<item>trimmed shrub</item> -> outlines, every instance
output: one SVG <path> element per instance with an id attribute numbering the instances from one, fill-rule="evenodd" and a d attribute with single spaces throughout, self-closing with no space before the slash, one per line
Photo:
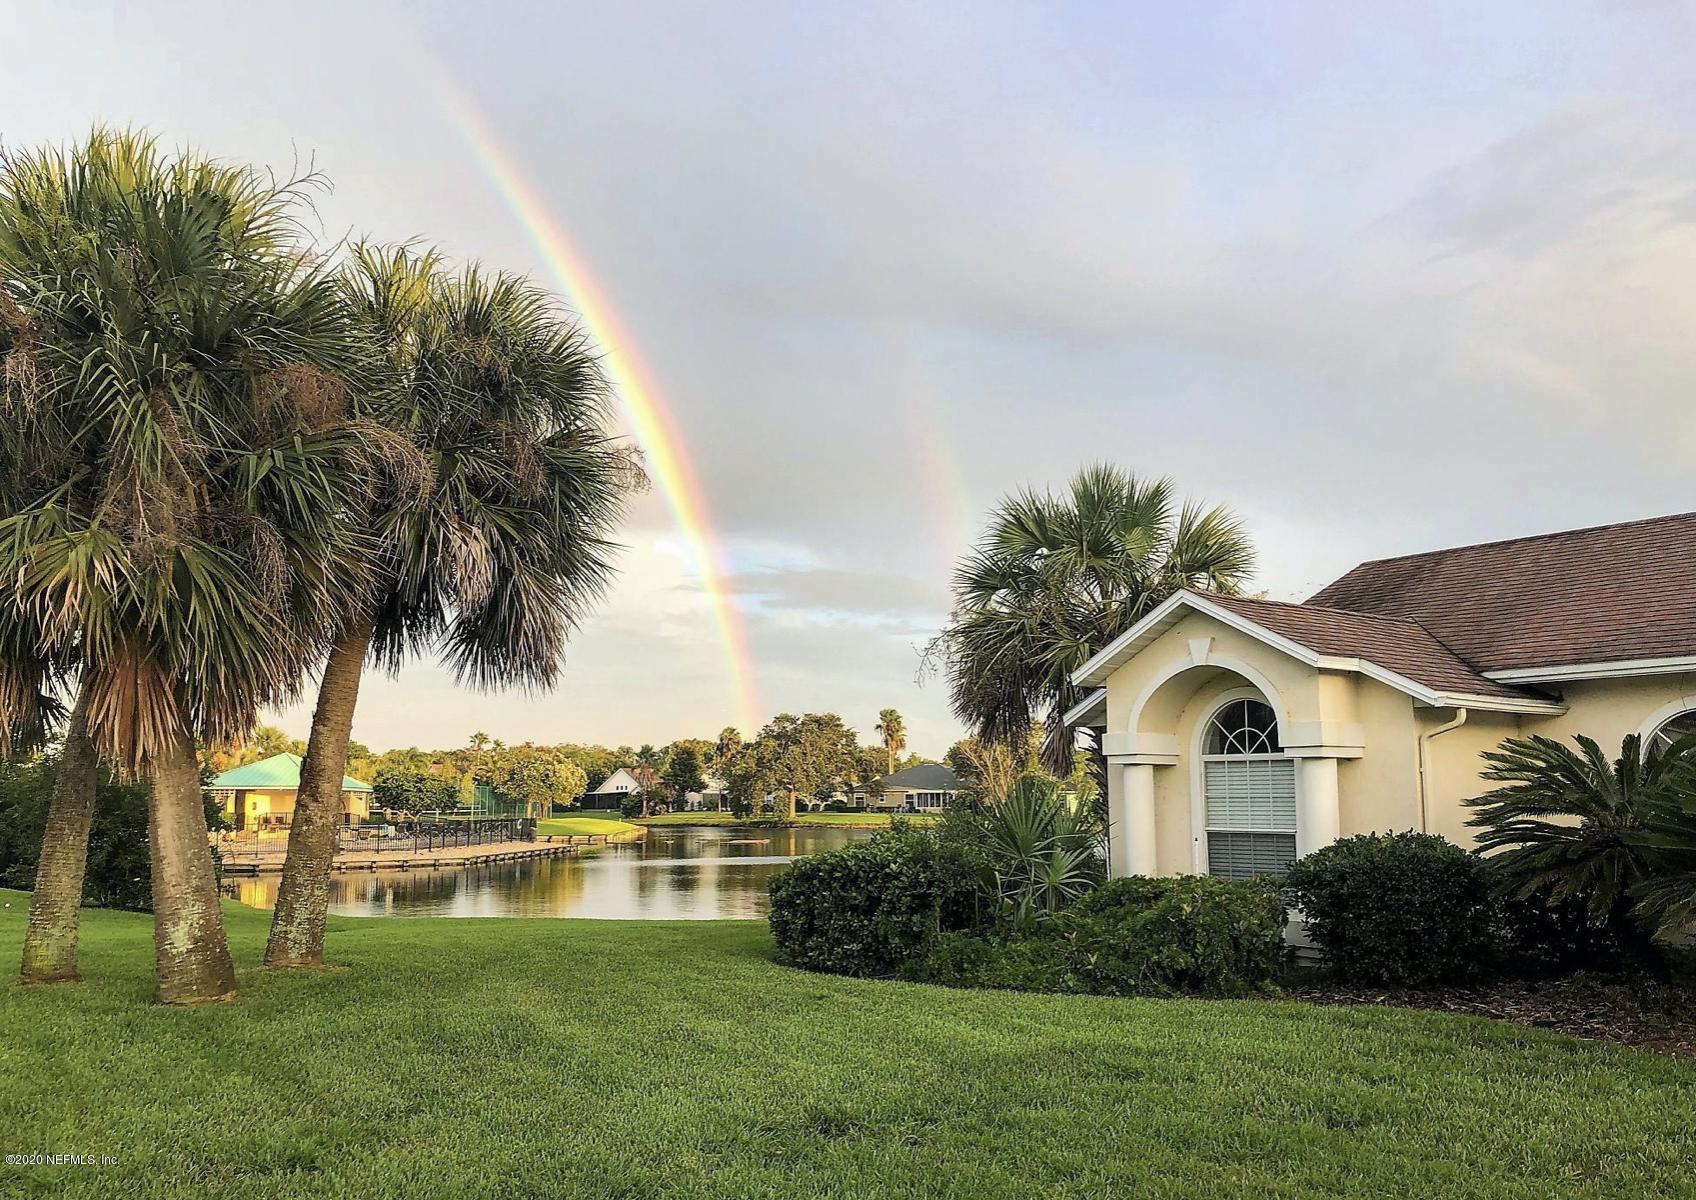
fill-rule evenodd
<path id="1" fill-rule="evenodd" d="M 1125 995 L 1180 993 L 1215 996 L 1233 996 L 1272 991 L 1283 957 L 1284 906 L 1275 888 L 1264 880 L 1230 880 L 1204 876 L 1118 879 L 1091 893 L 1062 915 L 1061 929 L 1074 946 L 1082 990 L 1098 994 Z"/>
<path id="2" fill-rule="evenodd" d="M 977 873 L 967 854 L 922 830 L 895 828 L 844 849 L 802 857 L 770 883 L 772 930 L 782 962 L 807 969 L 846 975 L 882 977 L 895 975 L 904 965 L 927 954 L 942 932 L 970 927 L 978 919 Z"/>
<path id="3" fill-rule="evenodd" d="M 1293 864 L 1282 881 L 1287 900 L 1302 911 L 1308 931 L 1330 967 L 1342 978 L 1363 983 L 1419 985 L 1468 979 L 1490 968 L 1495 958 L 1497 912 L 1492 873 L 1482 858 L 1438 836 L 1409 831 L 1404 833 L 1356 835 L 1328 845 Z"/>
<path id="4" fill-rule="evenodd" d="M 927 955 L 908 964 L 901 973 L 910 980 L 960 988 L 985 988 L 1040 992 L 1075 992 L 1081 989 L 1071 958 L 1069 943 L 1044 931 L 1040 934 L 989 936 L 958 932 L 941 934 Z"/>
<path id="5" fill-rule="evenodd" d="M 1110 995 L 1169 995 L 1238 996 L 1273 992 L 1282 957 L 1283 906 L 1275 890 L 1265 883 L 1190 876 L 1174 878 L 1128 878 L 1111 881 L 1043 924 L 1006 936 L 943 935 L 923 960 L 913 963 L 905 973 L 910 978 L 953 986 Z"/>

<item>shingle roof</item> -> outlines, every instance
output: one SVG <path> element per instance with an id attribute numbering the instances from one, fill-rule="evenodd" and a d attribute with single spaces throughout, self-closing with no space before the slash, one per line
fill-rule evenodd
<path id="1" fill-rule="evenodd" d="M 288 790 L 299 788 L 301 757 L 285 752 L 222 773 L 214 777 L 209 786 L 219 788 L 263 790 L 268 789 Z M 369 784 L 344 776 L 343 791 L 369 792 L 373 789 Z"/>
<path id="2" fill-rule="evenodd" d="M 1305 605 L 1414 621 L 1478 672 L 1696 655 L 1696 512 L 1670 516 L 1455 548 L 1363 563 L 1316 594 Z"/>
<path id="3" fill-rule="evenodd" d="M 889 790 L 959 790 L 958 778 L 952 770 L 940 764 L 927 763 L 917 765 L 892 773 L 881 780 L 882 787 Z"/>
<path id="4" fill-rule="evenodd" d="M 1353 612 L 1312 603 L 1297 604 L 1201 593 L 1208 601 L 1320 654 L 1365 659 L 1438 692 L 1517 698 L 1526 697 L 1525 691 L 1492 681 L 1477 673 L 1417 621 Z"/>

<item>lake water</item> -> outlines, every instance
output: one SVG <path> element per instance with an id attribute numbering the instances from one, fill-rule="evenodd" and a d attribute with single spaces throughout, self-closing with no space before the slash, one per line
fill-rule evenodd
<path id="1" fill-rule="evenodd" d="M 751 919 L 765 916 L 769 908 L 767 883 L 796 857 L 836 848 L 871 836 L 872 831 L 834 828 L 740 829 L 716 827 L 651 826 L 642 842 L 611 846 L 577 856 L 429 870 L 334 873 L 330 879 L 330 912 L 349 916 L 570 917 L 645 920 L 680 919 Z M 228 878 L 225 894 L 255 907 L 272 907 L 280 875 Z"/>

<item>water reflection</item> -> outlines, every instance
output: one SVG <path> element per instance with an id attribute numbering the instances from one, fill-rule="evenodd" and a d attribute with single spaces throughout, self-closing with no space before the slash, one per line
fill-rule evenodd
<path id="1" fill-rule="evenodd" d="M 870 836 L 870 831 L 827 828 L 755 830 L 700 827 L 653 827 L 641 843 L 606 848 L 592 855 L 445 869 L 340 873 L 331 877 L 330 907 L 334 914 L 357 916 L 430 916 L 463 917 L 546 916 L 649 920 L 672 919 L 748 919 L 762 917 L 768 912 L 767 883 L 798 856 L 835 848 Z M 268 908 L 274 904 L 279 875 L 227 879 L 225 893 L 247 905 Z"/>

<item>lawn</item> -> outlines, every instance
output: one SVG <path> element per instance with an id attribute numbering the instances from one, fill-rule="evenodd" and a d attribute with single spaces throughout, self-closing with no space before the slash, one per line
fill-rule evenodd
<path id="1" fill-rule="evenodd" d="M 574 816 L 561 818 L 546 818 L 538 821 L 536 833 L 540 836 L 562 836 L 613 835 L 627 833 L 639 827 L 623 820 L 592 817 Z"/>
<path id="2" fill-rule="evenodd" d="M 258 968 L 268 915 L 231 906 L 228 918 L 244 996 L 235 1004 L 180 1012 L 151 1004 L 151 921 L 140 915 L 86 912 L 84 984 L 50 989 L 0 988 L 0 1124 L 7 1153 L 71 1152 L 118 1157 L 114 1167 L 0 1167 L 0 1195 L 459 1197 L 465 1195 L 946 1197 L 1256 1196 L 1585 1197 L 1691 1196 L 1693 1063 L 1446 1014 L 1258 1002 L 1144 1001 L 966 992 L 807 975 L 773 965 L 764 924 L 331 918 L 331 970 L 272 974 Z M 0 960 L 16 962 L 27 898 L 0 892 Z"/>

